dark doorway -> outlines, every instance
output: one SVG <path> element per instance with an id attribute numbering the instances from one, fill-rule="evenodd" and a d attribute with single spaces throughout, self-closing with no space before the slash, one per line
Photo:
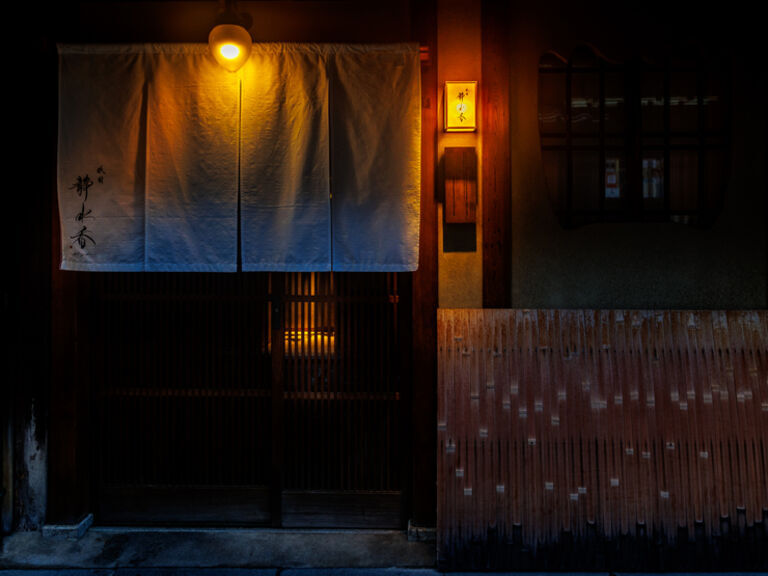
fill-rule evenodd
<path id="1" fill-rule="evenodd" d="M 404 468 L 403 436 L 409 385 L 403 376 L 410 340 L 408 275 L 385 273 L 157 274 L 92 274 L 93 308 L 90 317 L 88 356 L 93 385 L 96 429 L 94 457 L 96 521 L 111 524 L 267 525 L 293 527 L 403 527 Z"/>

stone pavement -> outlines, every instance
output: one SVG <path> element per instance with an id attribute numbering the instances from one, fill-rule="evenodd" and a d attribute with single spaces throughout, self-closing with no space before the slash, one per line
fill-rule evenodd
<path id="1" fill-rule="evenodd" d="M 111 569 L 69 569 L 63 570 L 43 569 L 17 569 L 5 570 L 0 567 L 0 576 L 483 576 L 490 573 L 454 572 L 445 573 L 434 569 L 416 568 L 412 569 L 402 568 L 289 568 L 285 569 L 275 568 L 248 569 L 230 568 L 183 568 L 126 568 Z M 607 572 L 579 573 L 558 572 L 554 573 L 507 573 L 494 572 L 494 576 L 624 576 L 658 576 L 671 573 L 611 573 Z M 674 573 L 674 576 L 763 576 L 767 573 L 751 572 L 721 572 L 717 573 Z"/>
<path id="2" fill-rule="evenodd" d="M 18 532 L 4 538 L 0 552 L 0 576 L 442 576 L 447 573 L 435 569 L 435 542 L 408 542 L 404 531 L 355 530 L 195 529 L 143 528 L 139 529 L 93 527 L 81 538 L 45 537 L 39 532 Z M 696 576 L 747 576 L 761 573 L 720 572 L 712 575 L 697 572 Z M 618 576 L 607 572 L 577 573 L 581 576 Z M 479 573 L 453 572 L 447 576 L 479 576 Z M 526 576 L 544 576 L 544 573 L 526 573 Z M 570 576 L 565 571 L 552 576 Z M 619 576 L 641 576 L 622 572 Z"/>
<path id="3" fill-rule="evenodd" d="M 91 527 L 82 538 L 45 537 L 39 532 L 18 532 L 4 538 L 0 555 L 0 570 L 53 570 L 75 569 L 104 570 L 107 575 L 116 570 L 142 568 L 164 569 L 171 568 L 178 570 L 208 568 L 250 569 L 259 568 L 299 569 L 304 568 L 433 568 L 435 564 L 435 542 L 409 542 L 404 531 L 363 530 L 289 530 L 259 529 L 145 529 Z M 251 576 L 270 576 L 273 571 L 262 574 L 254 572 Z M 235 571 L 229 576 L 246 576 L 244 572 Z"/>

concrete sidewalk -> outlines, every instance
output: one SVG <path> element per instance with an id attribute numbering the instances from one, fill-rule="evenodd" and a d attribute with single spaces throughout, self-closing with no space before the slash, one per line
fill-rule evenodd
<path id="1" fill-rule="evenodd" d="M 116 569 L 88 570 L 6 570 L 0 569 L 0 575 L 5 576 L 445 576 L 481 576 L 482 573 L 445 573 L 432 569 L 378 568 L 306 568 L 284 569 L 242 569 L 212 568 L 193 569 L 131 568 L 120 568 Z M 556 573 L 551 576 L 615 576 L 606 572 L 600 573 Z M 524 573 L 528 576 L 550 576 L 546 573 Z M 513 573 L 497 573 L 491 573 L 500 576 Z M 728 576 L 723 574 L 711 575 L 712 576 Z"/>
<path id="2" fill-rule="evenodd" d="M 306 568 L 280 569 L 276 568 L 266 569 L 203 568 L 199 569 L 135 568 L 100 569 L 88 570 L 84 569 L 54 570 L 22 570 L 18 569 L 6 570 L 0 569 L 0 576 L 442 576 L 442 573 L 432 569 L 378 568 Z"/>
<path id="3" fill-rule="evenodd" d="M 28 570 L 0 570 L 0 576 L 481 576 L 491 574 L 496 576 L 513 575 L 536 576 L 657 576 L 661 574 L 679 576 L 763 576 L 767 573 L 753 572 L 681 573 L 629 573 L 591 572 L 558 572 L 554 573 L 534 572 L 493 572 L 489 573 L 469 572 L 441 572 L 433 569 L 381 568 L 329 568 L 249 569 L 215 568 L 186 569 L 164 568 L 119 568 L 111 569 Z"/>
<path id="4" fill-rule="evenodd" d="M 436 559 L 435 542 L 408 542 L 405 531 L 360 530 L 198 529 L 106 528 L 93 526 L 81 539 L 43 537 L 40 532 L 18 532 L 4 538 L 0 555 L 0 569 L 42 570 L 93 569 L 112 571 L 130 568 L 174 568 L 174 574 L 183 573 L 183 569 L 218 568 L 276 568 L 280 569 L 311 568 L 420 568 L 434 568 Z M 231 576 L 240 576 L 245 573 L 234 571 Z M 273 572 L 266 571 L 263 576 L 270 576 Z"/>
<path id="5" fill-rule="evenodd" d="M 41 532 L 18 532 L 5 538 L 0 549 L 0 576 L 444 576 L 479 576 L 480 573 L 446 573 L 435 569 L 436 551 L 435 542 L 408 542 L 405 531 L 230 529 L 107 528 L 93 526 L 81 539 L 43 537 Z M 608 572 L 573 573 L 559 572 L 555 576 L 618 576 Z M 756 572 L 721 572 L 708 575 L 696 572 L 696 576 L 724 576 L 768 574 Z M 524 573 L 528 576 L 543 576 L 545 573 Z M 622 576 L 640 575 L 621 572 Z"/>

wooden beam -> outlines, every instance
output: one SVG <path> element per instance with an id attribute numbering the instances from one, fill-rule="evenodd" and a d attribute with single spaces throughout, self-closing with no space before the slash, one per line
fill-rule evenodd
<path id="1" fill-rule="evenodd" d="M 436 521 L 436 429 L 436 394 L 437 288 L 437 211 L 435 197 L 435 183 L 437 139 L 437 0 L 422 0 L 414 3 L 413 34 L 415 39 L 428 48 L 430 59 L 422 62 L 422 91 L 421 204 L 419 268 L 413 275 L 412 307 L 413 317 L 413 373 L 411 401 L 412 411 L 410 432 L 412 464 L 411 520 L 419 526 L 434 526 Z"/>
<path id="2" fill-rule="evenodd" d="M 482 147 L 483 279 L 483 308 L 505 308 L 511 306 L 512 281 L 511 258 L 511 194 L 509 108 L 510 56 L 509 18 L 508 3 L 491 0 L 482 0 L 482 58 L 481 113 Z"/>

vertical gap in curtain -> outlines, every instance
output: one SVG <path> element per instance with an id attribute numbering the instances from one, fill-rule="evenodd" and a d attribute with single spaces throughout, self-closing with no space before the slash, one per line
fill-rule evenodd
<path id="1" fill-rule="evenodd" d="M 243 89 L 242 72 L 238 77 L 239 92 L 238 101 L 238 134 L 237 138 L 238 142 L 237 161 L 237 233 L 236 242 L 237 246 L 236 259 L 236 272 L 242 272 L 242 249 L 241 242 L 242 234 L 241 211 L 241 183 L 242 179 L 241 175 L 242 157 L 242 113 L 243 99 L 242 95 Z"/>
<path id="2" fill-rule="evenodd" d="M 143 143 L 143 159 L 144 167 L 142 197 L 142 216 L 143 232 L 142 237 L 143 241 L 142 262 L 141 271 L 147 271 L 147 263 L 148 229 L 146 220 L 146 216 L 148 212 L 149 200 L 147 181 L 147 177 L 149 162 L 149 139 L 148 130 L 150 119 L 149 95 L 150 91 L 150 80 L 152 73 L 152 65 L 151 58 L 147 57 L 143 62 L 143 110 L 142 123 L 144 134 Z"/>
<path id="3" fill-rule="evenodd" d="M 333 176 L 333 158 L 334 140 L 332 114 L 333 102 L 333 81 L 328 81 L 328 101 L 327 112 L 329 120 L 328 125 L 329 152 L 328 159 L 329 195 L 329 248 L 330 270 L 334 272 L 333 241 L 333 193 L 334 189 Z M 332 79 L 332 74 L 330 58 L 327 58 L 325 62 L 327 77 Z"/>

